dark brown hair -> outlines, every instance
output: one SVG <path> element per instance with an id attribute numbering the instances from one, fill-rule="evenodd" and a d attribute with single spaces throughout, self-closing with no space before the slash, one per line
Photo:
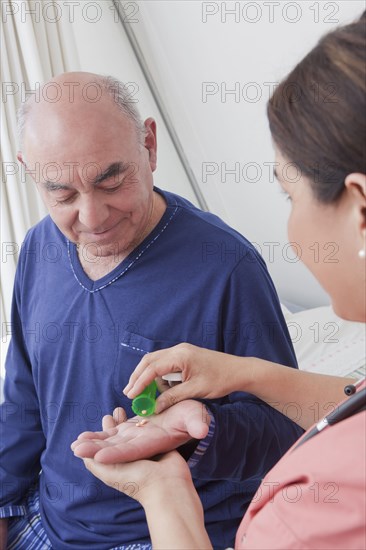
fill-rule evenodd
<path id="1" fill-rule="evenodd" d="M 294 163 L 304 176 L 309 178 L 315 197 L 323 203 L 331 203 L 337 201 L 344 188 L 344 180 L 349 173 L 356 172 L 366 173 L 366 71 L 366 11 L 357 22 L 336 29 L 324 36 L 315 47 L 294 69 L 276 89 L 268 103 L 267 110 L 272 137 L 279 150 L 289 161 Z"/>

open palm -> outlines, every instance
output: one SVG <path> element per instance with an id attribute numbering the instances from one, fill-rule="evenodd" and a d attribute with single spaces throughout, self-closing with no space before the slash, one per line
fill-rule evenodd
<path id="1" fill-rule="evenodd" d="M 98 462 L 109 464 L 134 461 L 150 457 L 173 450 L 192 439 L 202 439 L 207 435 L 209 427 L 209 417 L 203 404 L 193 400 L 186 400 L 174 405 L 160 414 L 146 418 L 147 422 L 139 426 L 141 418 L 136 416 L 117 425 L 100 432 L 85 432 L 79 435 L 77 440 L 73 443 L 71 447 L 75 455 L 81 458 L 92 458 Z"/>

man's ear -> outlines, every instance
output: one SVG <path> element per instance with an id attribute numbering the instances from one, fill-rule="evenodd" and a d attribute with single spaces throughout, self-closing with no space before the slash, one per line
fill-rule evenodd
<path id="1" fill-rule="evenodd" d="M 150 117 L 150 118 L 146 119 L 144 123 L 146 133 L 144 143 L 145 148 L 148 150 L 149 156 L 149 161 L 152 172 L 156 169 L 157 165 L 157 136 L 156 123 L 154 119 Z"/>
<path id="2" fill-rule="evenodd" d="M 346 177 L 345 182 L 345 186 L 348 192 L 352 198 L 357 214 L 357 216 L 360 221 L 360 228 L 363 233 L 365 232 L 366 224 L 366 175 L 361 173 L 351 173 Z"/>
<path id="3" fill-rule="evenodd" d="M 19 162 L 25 166 L 26 166 L 25 161 L 23 155 L 24 154 L 20 151 L 18 151 L 17 154 L 17 158 Z"/>

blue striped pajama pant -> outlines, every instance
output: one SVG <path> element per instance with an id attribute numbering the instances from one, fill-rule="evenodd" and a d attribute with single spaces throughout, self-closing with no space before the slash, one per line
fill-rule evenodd
<path id="1" fill-rule="evenodd" d="M 8 525 L 8 535 L 7 550 L 48 550 L 53 548 L 44 529 L 41 520 L 39 506 L 39 495 L 38 488 L 31 488 L 25 499 L 26 515 L 9 518 Z M 151 544 L 129 544 L 131 545 L 114 547 L 110 550 L 152 550 Z"/>

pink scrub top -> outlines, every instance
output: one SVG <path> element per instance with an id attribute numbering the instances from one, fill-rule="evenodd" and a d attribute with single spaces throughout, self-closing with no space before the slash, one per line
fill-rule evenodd
<path id="1" fill-rule="evenodd" d="M 273 469 L 264 478 L 238 529 L 235 546 L 236 549 L 279 550 L 295 549 L 318 550 L 326 549 L 333 550 L 366 550 L 366 410 L 348 418 L 326 429 L 295 450 L 290 449 Z M 365 381 L 358 389 L 365 387 Z"/>

